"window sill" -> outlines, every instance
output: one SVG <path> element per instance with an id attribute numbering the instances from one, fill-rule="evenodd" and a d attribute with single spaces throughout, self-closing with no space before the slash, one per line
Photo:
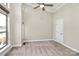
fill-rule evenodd
<path id="1" fill-rule="evenodd" d="M 7 45 L 5 43 L 4 45 L 0 45 L 0 50 L 3 48 L 5 48 L 3 47 Z"/>
<path id="2" fill-rule="evenodd" d="M 8 45 L 4 47 L 4 48 L 0 50 L 0 57 L 2 55 L 3 56 L 4 55 L 12 48 L 10 44 L 8 44 Z"/>

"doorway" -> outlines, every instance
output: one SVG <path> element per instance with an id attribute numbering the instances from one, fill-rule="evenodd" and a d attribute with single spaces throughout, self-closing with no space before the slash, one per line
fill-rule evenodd
<path id="1" fill-rule="evenodd" d="M 56 22 L 56 31 L 55 35 L 56 37 L 55 36 L 56 40 L 57 41 L 61 43 L 63 43 L 63 35 L 64 37 L 63 30 L 63 24 L 64 20 L 62 19 L 57 19 Z"/>

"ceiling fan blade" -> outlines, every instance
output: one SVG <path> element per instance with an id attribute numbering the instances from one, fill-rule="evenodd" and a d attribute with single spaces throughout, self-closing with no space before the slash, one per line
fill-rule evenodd
<path id="1" fill-rule="evenodd" d="M 46 6 L 53 6 L 53 4 L 43 4 Z"/>
<path id="2" fill-rule="evenodd" d="M 34 7 L 34 9 L 38 9 L 36 8 L 40 7 L 39 4 L 38 6 Z"/>
<path id="3" fill-rule="evenodd" d="M 43 6 L 42 10 L 45 11 L 45 8 Z"/>

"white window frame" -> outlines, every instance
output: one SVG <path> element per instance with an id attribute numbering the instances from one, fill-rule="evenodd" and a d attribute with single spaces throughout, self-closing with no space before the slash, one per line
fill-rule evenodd
<path id="1" fill-rule="evenodd" d="M 6 4 L 0 3 L 0 13 L 1 13 L 7 16 L 7 24 L 8 22 L 7 27 L 8 25 L 7 30 L 8 28 L 7 32 L 8 34 L 7 43 L 8 43 L 4 48 L 0 50 L 0 55 L 3 55 L 7 52 L 3 53 L 3 52 L 11 46 L 10 39 L 10 24 L 9 15 L 10 11 L 8 7 L 9 6 L 4 5 Z"/>

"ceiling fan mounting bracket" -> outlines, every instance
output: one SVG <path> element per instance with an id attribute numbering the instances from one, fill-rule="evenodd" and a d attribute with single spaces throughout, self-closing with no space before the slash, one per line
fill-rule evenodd
<path id="1" fill-rule="evenodd" d="M 40 3 L 36 3 L 39 5 L 33 8 L 36 9 L 40 7 L 40 9 L 41 7 L 44 12 L 45 10 L 45 6 L 52 7 L 53 5 L 54 4 L 50 4 Z"/>

